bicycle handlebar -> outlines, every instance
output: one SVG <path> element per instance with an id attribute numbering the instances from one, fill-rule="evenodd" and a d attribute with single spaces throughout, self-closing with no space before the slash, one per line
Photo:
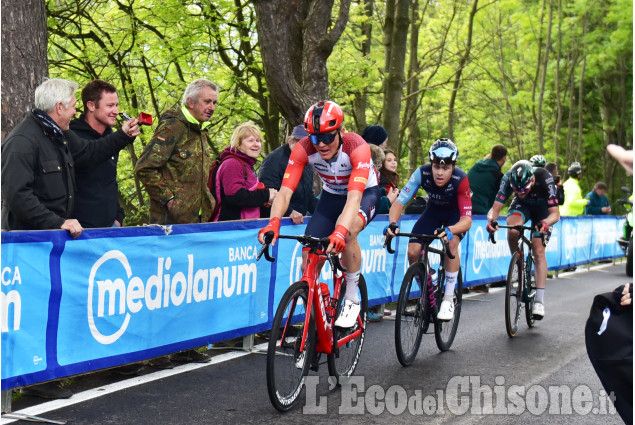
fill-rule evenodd
<path id="1" fill-rule="evenodd" d="M 326 250 L 330 243 L 329 237 L 320 238 L 316 238 L 309 235 L 302 235 L 298 236 L 292 235 L 279 235 L 277 239 L 292 239 L 298 241 L 304 246 L 318 250 Z M 264 234 L 264 243 L 257 257 L 257 262 L 263 254 L 268 262 L 274 262 L 276 259 L 269 254 L 269 248 L 273 239 L 274 235 L 273 231 L 269 231 Z M 328 254 L 324 253 L 329 261 L 334 272 L 339 270 L 346 273 L 346 268 L 340 263 L 339 254 L 332 253 Z"/>
<path id="2" fill-rule="evenodd" d="M 500 228 L 513 229 L 518 231 L 522 233 L 525 230 L 529 230 L 533 232 L 533 228 L 529 226 L 519 225 L 512 225 L 514 226 L 506 225 L 497 225 L 496 228 Z M 493 244 L 497 243 L 495 239 L 495 230 L 494 232 L 488 231 L 489 233 L 489 238 L 488 238 Z M 540 236 L 543 246 L 546 246 L 545 239 L 545 235 L 542 233 L 540 233 Z"/>
<path id="3" fill-rule="evenodd" d="M 439 239 L 443 246 L 445 253 L 450 259 L 454 259 L 455 257 L 450 250 L 449 244 L 450 243 L 446 242 L 437 235 L 428 235 L 407 233 L 403 233 L 399 232 L 394 236 L 385 235 L 385 239 L 384 246 L 390 254 L 394 254 L 395 252 L 391 245 L 392 239 L 399 236 L 414 238 L 418 239 L 422 241 L 422 243 L 428 242 L 428 245 L 432 240 Z"/>

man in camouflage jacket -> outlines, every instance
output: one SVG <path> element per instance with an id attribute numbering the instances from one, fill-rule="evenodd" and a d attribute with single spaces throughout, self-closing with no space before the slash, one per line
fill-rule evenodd
<path id="1" fill-rule="evenodd" d="M 218 96 L 218 90 L 216 84 L 204 79 L 197 79 L 186 88 L 180 109 L 167 110 L 161 118 L 153 137 L 145 148 L 136 165 L 135 172 L 145 186 L 150 198 L 150 222 L 158 224 L 184 224 L 205 221 L 212 213 L 214 201 L 207 187 L 207 183 L 211 160 L 208 141 L 208 133 L 209 121 L 215 109 Z"/>

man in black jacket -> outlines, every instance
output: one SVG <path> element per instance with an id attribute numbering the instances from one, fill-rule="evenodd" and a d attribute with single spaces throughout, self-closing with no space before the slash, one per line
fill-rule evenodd
<path id="1" fill-rule="evenodd" d="M 296 143 L 308 135 L 303 125 L 297 125 L 293 130 L 286 143 L 273 151 L 264 159 L 259 171 L 259 180 L 268 188 L 279 190 L 281 185 L 286 167 L 288 163 L 291 151 Z M 311 167 L 305 167 L 302 176 L 298 185 L 292 196 L 288 209 L 284 215 L 290 217 L 295 224 L 299 224 L 303 222 L 304 216 L 313 212 L 318 201 L 313 191 L 313 175 Z M 261 217 L 269 217 L 269 208 L 262 207 L 261 210 Z"/>
<path id="2" fill-rule="evenodd" d="M 106 160 L 133 141 L 139 133 L 138 121 L 134 119 L 125 123 L 120 131 L 97 141 L 83 140 L 69 130 L 70 122 L 76 112 L 76 101 L 74 93 L 78 86 L 75 82 L 59 79 L 49 79 L 35 89 L 35 108 L 9 134 L 2 148 L 1 162 L 2 230 L 35 230 L 58 229 L 67 230 L 73 238 L 79 237 L 84 229 L 76 219 L 70 218 L 74 207 L 76 186 L 75 170 L 94 166 Z M 61 387 L 55 382 L 29 386 L 21 390 L 23 394 L 46 398 L 70 398 L 73 392 Z"/>
<path id="3" fill-rule="evenodd" d="M 76 196 L 74 209 L 72 217 L 77 219 L 84 228 L 90 228 L 122 226 L 125 215 L 124 210 L 120 206 L 118 200 L 117 167 L 118 152 L 107 160 L 93 167 L 76 170 Z M 97 79 L 90 82 L 84 87 L 81 94 L 84 111 L 79 118 L 72 120 L 70 124 L 70 129 L 83 139 L 95 140 L 112 134 L 112 128 L 115 124 L 119 112 L 118 107 L 119 102 L 116 89 L 113 85 L 102 80 Z"/>
<path id="4" fill-rule="evenodd" d="M 35 90 L 35 108 L 10 132 L 2 149 L 2 230 L 29 230 L 62 229 L 69 231 L 74 239 L 84 231 L 78 220 L 70 218 L 74 208 L 76 187 L 75 169 L 92 167 L 110 158 L 127 145 L 140 133 L 137 120 L 133 119 L 125 123 L 119 131 L 99 141 L 83 140 L 69 130 L 70 122 L 76 112 L 76 99 L 74 93 L 78 87 L 77 83 L 61 79 L 48 79 Z"/>

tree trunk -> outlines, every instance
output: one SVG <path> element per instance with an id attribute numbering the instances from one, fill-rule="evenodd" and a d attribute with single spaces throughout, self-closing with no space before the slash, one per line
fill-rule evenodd
<path id="1" fill-rule="evenodd" d="M 353 101 L 353 117 L 357 131 L 361 134 L 363 130 L 367 125 L 366 117 L 367 99 L 368 95 L 366 86 L 362 91 L 355 94 Z M 363 40 L 361 46 L 361 55 L 365 58 L 370 55 L 372 42 L 372 25 L 371 20 L 373 13 L 374 4 L 373 0 L 363 0 L 364 7 L 367 20 L 362 26 Z M 364 70 L 362 75 L 366 81 L 368 77 L 368 73 Z"/>
<path id="2" fill-rule="evenodd" d="M 413 0 L 411 9 L 412 15 L 410 30 L 409 52 L 409 68 L 408 73 L 407 96 L 403 123 L 404 127 L 408 129 L 408 177 L 420 165 L 419 156 L 421 149 L 419 124 L 417 118 L 417 114 L 419 94 L 419 80 L 418 76 L 420 69 L 418 60 L 419 42 L 419 33 L 421 25 L 418 0 Z M 402 144 L 400 142 L 397 158 L 402 158 Z M 427 10 L 428 0 L 423 10 L 423 14 Z"/>
<path id="3" fill-rule="evenodd" d="M 2 0 L 2 8 L 1 51 L 2 56 L 1 65 L 1 90 L 2 102 L 1 125 L 2 129 L 1 137 L 3 144 L 7 134 L 23 119 L 26 112 L 34 107 L 34 89 L 41 84 L 48 75 L 46 11 L 44 0 Z"/>
<path id="4" fill-rule="evenodd" d="M 555 156 L 553 160 L 557 165 L 560 149 L 560 130 L 562 122 L 563 106 L 560 91 L 560 63 L 562 55 L 562 0 L 558 0 L 558 32 L 557 55 L 554 80 L 555 89 L 556 111 L 556 120 L 554 128 L 554 138 Z"/>
<path id="5" fill-rule="evenodd" d="M 468 32 L 465 51 L 459 61 L 458 69 L 456 73 L 450 98 L 448 120 L 448 136 L 450 139 L 454 139 L 453 131 L 454 121 L 454 110 L 457 94 L 461 81 L 462 72 L 469 59 L 471 49 L 473 29 L 474 17 L 478 9 L 478 0 L 474 0 L 471 11 L 470 11 L 468 27 Z"/>
<path id="6" fill-rule="evenodd" d="M 383 125 L 388 133 L 388 147 L 398 152 L 400 124 L 401 103 L 404 84 L 404 78 L 405 58 L 407 47 L 407 42 L 409 22 L 409 14 L 410 0 L 396 0 L 395 5 L 395 16 L 394 25 L 390 48 L 391 53 L 390 62 L 387 67 L 389 70 L 386 79 L 385 95 L 383 109 Z"/>
<path id="7" fill-rule="evenodd" d="M 327 99 L 329 88 L 328 74 L 326 62 L 347 24 L 350 5 L 350 0 L 341 0 L 339 7 L 339 14 L 336 22 L 332 24 L 331 15 L 334 0 L 258 0 L 253 2 L 257 17 L 257 27 L 264 71 L 268 89 L 288 123 L 302 123 L 307 108 L 316 101 Z"/>
<path id="8" fill-rule="evenodd" d="M 545 154 L 544 145 L 544 128 L 542 115 L 544 94 L 546 83 L 546 77 L 548 69 L 549 50 L 551 49 L 551 34 L 553 11 L 553 0 L 549 0 L 549 11 L 547 35 L 541 73 L 540 90 L 539 94 L 537 118 L 538 142 L 538 149 L 540 154 Z"/>
<path id="9" fill-rule="evenodd" d="M 584 120 L 583 118 L 584 104 L 585 106 L 584 97 L 584 82 L 586 66 L 586 47 L 583 43 L 582 50 L 582 60 L 579 79 L 578 108 L 578 141 L 575 154 L 575 158 L 582 162 L 582 160 L 583 125 Z M 586 36 L 587 28 L 587 21 L 585 16 L 584 21 L 582 39 Z"/>

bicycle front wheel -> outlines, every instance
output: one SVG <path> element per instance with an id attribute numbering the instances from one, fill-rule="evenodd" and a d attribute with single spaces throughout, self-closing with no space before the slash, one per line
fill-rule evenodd
<path id="1" fill-rule="evenodd" d="M 533 257 L 530 255 L 528 255 L 527 260 L 525 267 L 526 273 L 525 285 L 527 286 L 527 291 L 530 301 L 525 303 L 525 312 L 526 322 L 529 328 L 534 327 L 535 323 L 535 319 L 533 315 L 533 310 L 535 299 L 536 291 L 535 276 L 532 272 L 532 267 L 534 263 Z"/>
<path id="2" fill-rule="evenodd" d="M 513 255 L 509 266 L 506 283 L 505 302 L 505 318 L 506 330 L 509 337 L 513 337 L 516 335 L 520 318 L 520 310 L 522 295 L 522 281 L 523 277 L 522 258 L 520 253 L 516 251 Z"/>
<path id="3" fill-rule="evenodd" d="M 449 321 L 442 322 L 437 319 L 434 327 L 436 344 L 440 351 L 447 351 L 451 346 L 455 338 L 458 327 L 461 312 L 463 287 L 462 282 L 462 273 L 460 268 L 459 270 L 453 296 L 454 312 L 454 317 Z M 444 286 L 446 277 L 444 276 L 442 281 L 437 282 L 441 289 Z M 443 295 L 437 299 L 437 305 L 440 305 Z"/>
<path id="4" fill-rule="evenodd" d="M 424 324 L 427 320 L 428 311 L 427 292 L 427 284 L 428 268 L 427 263 L 423 264 L 418 262 L 411 265 L 406 272 L 402 283 L 398 300 L 395 322 L 395 345 L 397 357 L 401 365 L 405 367 L 411 365 L 415 358 L 421 342 L 423 332 Z"/>
<path id="5" fill-rule="evenodd" d="M 280 411 L 286 411 L 292 408 L 302 392 L 304 379 L 308 373 L 315 349 L 315 325 L 313 320 L 306 324 L 306 308 L 308 304 L 308 286 L 306 282 L 301 281 L 293 284 L 284 294 L 278 307 L 273 321 L 267 354 L 267 387 L 270 400 L 274 407 Z M 305 328 L 308 328 L 304 348 L 301 352 L 302 338 Z"/>
<path id="6" fill-rule="evenodd" d="M 352 328 L 346 329 L 334 328 L 333 336 L 336 341 L 347 337 L 361 329 L 361 333 L 356 337 L 340 347 L 337 352 L 328 355 L 327 360 L 330 376 L 336 377 L 338 385 L 340 376 L 348 377 L 353 374 L 359 361 L 364 341 L 367 323 L 368 300 L 367 289 L 364 277 L 360 273 L 358 284 L 358 295 L 361 307 L 357 322 Z M 339 298 L 336 305 L 338 314 L 343 306 L 346 289 L 346 282 L 343 280 Z"/>

